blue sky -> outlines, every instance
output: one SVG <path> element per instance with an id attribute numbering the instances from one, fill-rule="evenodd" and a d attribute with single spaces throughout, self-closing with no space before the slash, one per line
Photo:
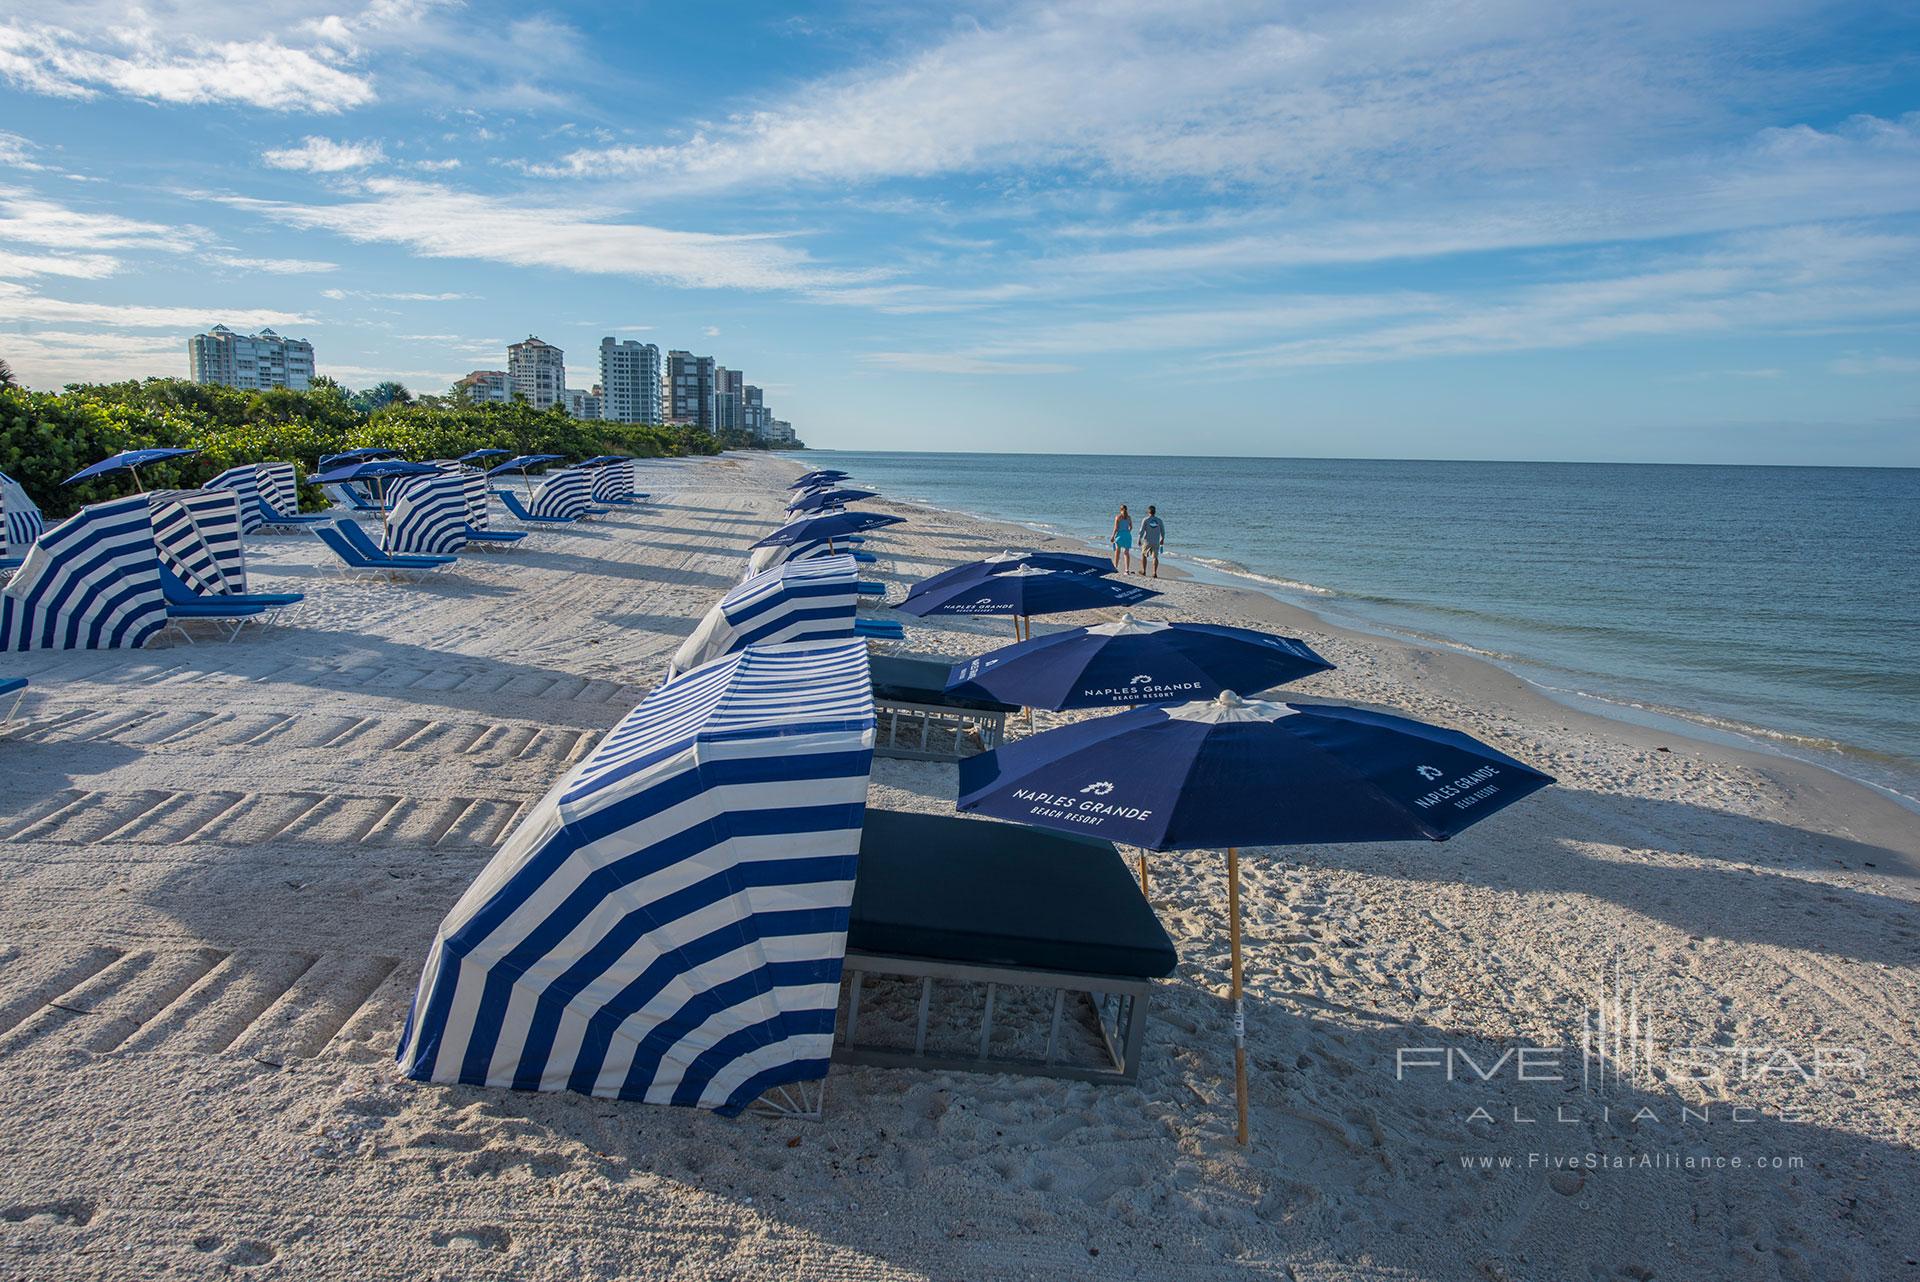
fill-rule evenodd
<path id="1" fill-rule="evenodd" d="M 504 361 L 504 344 L 533 332 L 567 349 L 571 384 L 587 386 L 605 333 L 710 353 L 746 374 L 811 444 L 830 447 L 1920 464 L 1920 18 L 1911 7 L 1703 0 L 1622 5 L 1156 2 L 950 5 L 522 4 L 342 0 L 338 7 L 254 0 L 237 32 L 231 7 L 87 2 L 0 6 L 0 353 L 30 385 L 185 371 L 185 337 L 218 321 L 311 338 L 322 370 L 358 387 L 392 376 L 421 391 Z"/>

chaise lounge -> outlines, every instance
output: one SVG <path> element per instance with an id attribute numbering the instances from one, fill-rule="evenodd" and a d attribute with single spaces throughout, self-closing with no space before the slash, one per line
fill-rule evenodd
<path id="1" fill-rule="evenodd" d="M 945 688 L 952 660 L 876 654 L 870 658 L 876 719 L 876 754 L 917 760 L 951 760 L 996 748 L 1003 740 L 1007 714 L 1019 711 L 1014 706 L 989 700 L 950 695 Z"/>
<path id="2" fill-rule="evenodd" d="M 937 815 L 869 809 L 865 817 L 847 941 L 844 1008 L 833 1058 L 850 1064 L 1025 1073 L 1108 1083 L 1135 1082 L 1153 982 L 1175 972 L 1176 950 L 1111 842 L 1013 825 Z M 935 1027 L 936 986 L 943 1007 L 951 1000 L 946 983 L 985 986 L 973 1030 L 962 1045 Z M 886 976 L 918 981 L 911 1019 L 900 1017 L 909 996 L 895 984 L 891 1014 L 885 1007 Z M 1069 1005 L 1068 994 L 1084 995 L 1094 1017 L 1090 1028 Z M 1052 994 L 1049 1001 L 1002 993 L 1008 988 Z M 1074 1041 L 1094 1055 L 1071 1056 Z"/>
<path id="3" fill-rule="evenodd" d="M 380 550 L 353 521 L 341 521 L 331 525 L 315 526 L 315 532 L 329 549 L 334 552 L 346 570 L 412 575 L 439 569 L 458 560 L 454 555 L 389 555 Z"/>

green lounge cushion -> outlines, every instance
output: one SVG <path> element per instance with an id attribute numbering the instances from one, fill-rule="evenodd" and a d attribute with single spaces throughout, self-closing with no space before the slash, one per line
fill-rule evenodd
<path id="1" fill-rule="evenodd" d="M 866 812 L 847 946 L 859 952 L 970 964 L 1155 979 L 1174 972 L 1175 948 L 1111 842 L 1010 824 L 925 814 L 870 809 Z"/>

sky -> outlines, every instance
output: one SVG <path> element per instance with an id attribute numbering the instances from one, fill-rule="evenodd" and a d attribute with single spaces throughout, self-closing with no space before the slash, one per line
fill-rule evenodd
<path id="1" fill-rule="evenodd" d="M 810 445 L 831 448 L 1920 465 L 1920 8 L 1757 0 L 1617 4 L 1153 0 L 969 5 L 873 0 L 821 5 L 253 0 L 247 5 L 0 0 L 0 354 L 30 387 L 186 372 L 186 338 L 217 323 L 309 338 L 320 370 L 355 388 L 389 378 L 436 392 L 470 370 L 504 367 L 506 344 L 533 333 L 566 349 L 571 387 L 592 384 L 603 335 L 692 350 L 739 369 Z"/>

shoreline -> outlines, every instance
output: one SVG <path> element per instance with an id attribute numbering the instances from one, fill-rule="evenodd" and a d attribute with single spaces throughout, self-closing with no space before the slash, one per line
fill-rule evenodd
<path id="1" fill-rule="evenodd" d="M 1192 582 L 1231 596 L 1241 612 L 1288 631 L 1324 634 L 1355 648 L 1376 646 L 1398 656 L 1401 664 L 1455 691 L 1461 704 L 1523 720 L 1556 721 L 1643 751 L 1676 751 L 1760 774 L 1812 812 L 1801 817 L 1815 820 L 1826 835 L 1885 848 L 1903 858 L 1908 875 L 1920 877 L 1920 814 L 1897 793 L 1827 765 L 1764 746 L 1719 741 L 1710 728 L 1673 715 L 1669 720 L 1686 723 L 1667 729 L 1581 705 L 1595 696 L 1562 697 L 1497 659 L 1447 639 L 1426 639 L 1329 619 L 1306 603 L 1291 600 L 1257 582 L 1212 582 L 1212 577 L 1237 578 L 1235 572 L 1209 567 L 1207 576 L 1191 572 L 1192 558 L 1168 557 L 1162 568 L 1163 580 Z M 963 521 L 1005 534 L 1010 546 L 1026 545 L 1066 551 L 1099 551 L 1099 544 L 1060 532 L 913 500 L 884 496 L 864 504 L 877 510 Z M 780 458 L 799 476 L 811 465 Z M 1140 612 L 1152 615 L 1156 603 L 1146 603 Z"/>
<path id="2" fill-rule="evenodd" d="M 1163 575 L 1194 579 L 1227 590 L 1251 592 L 1311 618 L 1318 627 L 1350 637 L 1367 637 L 1414 648 L 1444 650 L 1480 662 L 1525 683 L 1550 705 L 1667 739 L 1677 738 L 1747 757 L 1814 769 L 1842 781 L 1920 822 L 1920 763 L 1840 739 L 1794 732 L 1659 702 L 1625 690 L 1600 692 L 1553 684 L 1581 680 L 1581 674 L 1535 659 L 1493 651 L 1441 633 L 1372 620 L 1338 606 L 1345 594 L 1336 589 L 1271 576 L 1224 559 L 1169 554 L 1163 565 Z M 920 500 L 889 498 L 885 501 L 1059 543 L 1070 550 L 1100 554 L 1107 550 L 1093 539 L 1078 537 L 1049 523 L 1012 520 Z M 841 452 L 813 449 L 808 455 L 827 457 Z M 1598 674 L 1587 674 L 1600 684 L 1615 680 Z M 796 475 L 817 463 L 799 464 Z"/>

